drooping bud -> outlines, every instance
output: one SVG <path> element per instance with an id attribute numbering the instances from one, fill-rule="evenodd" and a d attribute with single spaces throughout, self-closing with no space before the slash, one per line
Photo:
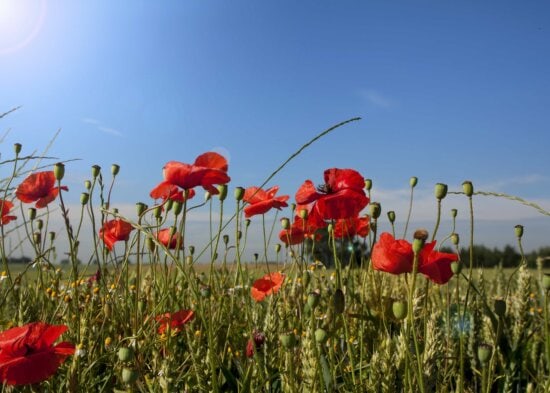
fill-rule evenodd
<path id="1" fill-rule="evenodd" d="M 418 254 L 421 250 L 425 243 L 428 237 L 428 231 L 424 229 L 417 229 L 413 235 L 414 239 L 413 241 L 412 248 L 415 254 Z"/>
<path id="2" fill-rule="evenodd" d="M 408 310 L 408 306 L 406 302 L 402 301 L 394 301 L 392 305 L 392 312 L 394 316 L 397 320 L 403 320 L 407 315 Z"/>
<path id="3" fill-rule="evenodd" d="M 487 365 L 491 357 L 492 353 L 492 347 L 491 345 L 483 343 L 479 345 L 477 355 L 478 355 L 478 359 L 483 366 Z"/>
<path id="4" fill-rule="evenodd" d="M 31 221 L 35 219 L 36 217 L 37 212 L 35 208 L 29 208 L 28 211 L 28 216 Z"/>
<path id="5" fill-rule="evenodd" d="M 55 178 L 59 181 L 63 179 L 65 172 L 65 166 L 64 164 L 59 162 L 54 165 L 54 169 L 53 170 Z"/>
<path id="6" fill-rule="evenodd" d="M 518 224 L 518 225 L 515 226 L 515 233 L 517 238 L 520 239 L 522 238 L 523 234 L 524 228 L 523 226 Z"/>
<path id="7" fill-rule="evenodd" d="M 224 201 L 226 198 L 228 193 L 228 189 L 227 185 L 223 184 L 217 186 L 218 192 L 218 197 L 220 201 Z"/>
<path id="8" fill-rule="evenodd" d="M 80 201 L 82 205 L 86 205 L 88 203 L 89 199 L 89 193 L 84 193 L 86 192 L 82 193 L 81 194 Z"/>
<path id="9" fill-rule="evenodd" d="M 456 218 L 457 217 L 457 213 L 458 213 L 457 209 L 453 209 L 455 208 L 451 209 L 451 216 L 452 218 Z"/>
<path id="10" fill-rule="evenodd" d="M 282 218 L 281 221 L 281 225 L 284 230 L 288 230 L 290 226 L 290 222 L 288 218 Z"/>
<path id="11" fill-rule="evenodd" d="M 387 214 L 388 218 L 391 224 L 392 222 L 392 225 L 395 221 L 396 217 L 396 215 L 394 211 L 388 211 Z"/>
<path id="12" fill-rule="evenodd" d="M 100 175 L 101 167 L 98 165 L 94 165 L 91 167 L 91 171 L 93 178 L 95 178 Z"/>
<path id="13" fill-rule="evenodd" d="M 437 183 L 435 186 L 434 194 L 435 194 L 436 199 L 441 200 L 445 198 L 447 194 L 448 190 L 448 186 L 445 184 L 441 183 Z"/>
<path id="14" fill-rule="evenodd" d="M 471 197 L 472 196 L 474 191 L 473 189 L 473 185 L 471 181 L 464 181 L 462 184 L 464 194 L 469 197 Z"/>
<path id="15" fill-rule="evenodd" d="M 381 214 L 381 207 L 380 203 L 376 202 L 371 202 L 369 205 L 370 216 L 374 219 L 378 219 Z"/>
<path id="16" fill-rule="evenodd" d="M 274 249 L 275 247 L 275 252 L 278 254 L 281 250 L 281 244 L 277 243 L 276 245 L 275 243 Z"/>
<path id="17" fill-rule="evenodd" d="M 194 255 L 195 251 L 195 248 L 192 244 L 190 247 L 189 245 L 189 251 L 190 255 Z"/>
<path id="18" fill-rule="evenodd" d="M 14 146 L 14 151 L 16 156 L 18 156 L 21 151 L 22 147 L 23 146 L 19 143 L 15 143 Z"/>
<path id="19" fill-rule="evenodd" d="M 372 180 L 370 179 L 365 179 L 365 189 L 368 191 L 370 191 L 372 187 Z"/>
<path id="20" fill-rule="evenodd" d="M 223 241 L 226 246 L 228 245 L 229 241 L 229 237 L 226 233 L 224 236 L 223 234 Z"/>
<path id="21" fill-rule="evenodd" d="M 249 227 L 251 223 L 251 220 L 249 219 L 245 219 L 245 227 Z"/>
<path id="22" fill-rule="evenodd" d="M 112 164 L 111 169 L 111 174 L 114 176 L 118 175 L 118 174 L 120 170 L 120 166 L 117 164 Z"/>
<path id="23" fill-rule="evenodd" d="M 236 187 L 234 191 L 234 196 L 237 201 L 241 201 L 242 200 L 244 196 L 245 190 L 243 187 Z"/>
<path id="24" fill-rule="evenodd" d="M 413 176 L 413 177 L 410 178 L 409 183 L 411 188 L 413 188 L 417 185 L 418 181 L 418 178 Z"/>

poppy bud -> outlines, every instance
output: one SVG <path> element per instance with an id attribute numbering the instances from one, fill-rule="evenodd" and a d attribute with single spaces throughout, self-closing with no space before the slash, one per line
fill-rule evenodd
<path id="1" fill-rule="evenodd" d="M 378 219 L 381 213 L 381 207 L 380 203 L 376 202 L 371 202 L 369 205 L 370 216 L 374 219 Z"/>
<path id="2" fill-rule="evenodd" d="M 118 174 L 120 170 L 120 166 L 117 164 L 112 164 L 111 168 L 111 172 L 113 176 L 119 175 Z"/>
<path id="3" fill-rule="evenodd" d="M 307 304 L 311 310 L 314 310 L 318 305 L 320 301 L 320 292 L 318 291 L 312 291 L 314 292 L 310 292 L 307 299 Z"/>
<path id="4" fill-rule="evenodd" d="M 471 197 L 473 194 L 473 185 L 471 181 L 464 181 L 462 184 L 464 194 L 469 197 Z"/>
<path id="5" fill-rule="evenodd" d="M 372 187 L 372 180 L 370 179 L 365 179 L 365 189 L 368 191 L 370 191 Z"/>
<path id="6" fill-rule="evenodd" d="M 494 302 L 494 311 L 496 315 L 500 317 L 504 317 L 506 312 L 506 302 L 501 298 L 497 298 Z"/>
<path id="7" fill-rule="evenodd" d="M 224 201 L 226 199 L 228 191 L 228 189 L 227 185 L 223 184 L 217 186 L 218 192 L 219 193 L 218 196 L 220 201 Z"/>
<path id="8" fill-rule="evenodd" d="M 239 241 L 242 237 L 242 231 L 238 230 L 237 233 L 237 238 Z"/>
<path id="9" fill-rule="evenodd" d="M 242 200 L 244 196 L 245 190 L 243 187 L 236 187 L 234 191 L 234 196 L 237 201 L 241 201 Z"/>
<path id="10" fill-rule="evenodd" d="M 94 165 L 91 167 L 91 171 L 93 178 L 95 178 L 100 175 L 101 167 L 98 165 Z"/>
<path id="11" fill-rule="evenodd" d="M 414 238 L 412 246 L 413 250 L 415 254 L 419 253 L 424 245 L 428 237 L 428 231 L 424 229 L 420 229 L 416 230 L 413 236 Z"/>
<path id="12" fill-rule="evenodd" d="M 40 232 L 37 232 L 33 233 L 33 241 L 35 244 L 36 245 L 40 245 L 42 239 L 41 238 L 41 234 Z"/>
<path id="13" fill-rule="evenodd" d="M 392 312 L 394 316 L 397 320 L 402 320 L 407 316 L 408 308 L 407 303 L 403 301 L 394 301 L 392 305 Z"/>
<path id="14" fill-rule="evenodd" d="M 248 227 L 250 226 L 251 222 L 251 220 L 249 219 L 245 219 L 245 226 Z"/>
<path id="15" fill-rule="evenodd" d="M 162 216 L 162 207 L 160 206 L 156 206 L 153 211 L 153 214 L 155 218 L 160 219 Z"/>
<path id="16" fill-rule="evenodd" d="M 343 292 L 339 287 L 335 292 L 333 296 L 333 304 L 334 310 L 336 314 L 341 314 L 344 312 L 345 306 L 345 297 Z"/>
<path id="17" fill-rule="evenodd" d="M 451 216 L 452 218 L 456 218 L 457 216 L 457 209 L 451 209 Z"/>
<path id="18" fill-rule="evenodd" d="M 172 199 L 168 199 L 168 201 L 167 199 L 164 205 L 166 210 L 166 211 L 170 211 L 172 209 L 174 202 Z"/>
<path id="19" fill-rule="evenodd" d="M 282 218 L 281 221 L 281 225 L 284 230 L 288 230 L 290 226 L 290 222 L 288 218 Z"/>
<path id="20" fill-rule="evenodd" d="M 28 216 L 30 221 L 31 219 L 31 221 L 35 219 L 36 218 L 36 214 L 37 212 L 35 208 L 29 208 L 28 211 Z"/>
<path id="21" fill-rule="evenodd" d="M 227 235 L 223 235 L 223 241 L 226 246 L 228 245 L 229 241 L 229 236 Z"/>
<path id="22" fill-rule="evenodd" d="M 523 235 L 523 233 L 524 227 L 521 225 L 516 225 L 515 228 L 515 233 L 519 240 L 520 239 L 521 239 Z"/>
<path id="23" fill-rule="evenodd" d="M 315 340 L 317 343 L 322 344 L 326 343 L 329 337 L 327 331 L 321 328 L 319 328 L 314 331 Z"/>
<path id="24" fill-rule="evenodd" d="M 479 345 L 477 355 L 478 355 L 478 359 L 483 366 L 487 365 L 491 357 L 492 353 L 492 346 L 488 344 L 483 344 L 483 343 Z"/>
<path id="25" fill-rule="evenodd" d="M 122 381 L 126 384 L 130 385 L 136 382 L 136 381 L 138 377 L 139 376 L 137 371 L 133 369 L 125 367 L 122 370 Z"/>
<path id="26" fill-rule="evenodd" d="M 277 243 L 276 245 L 275 243 L 274 249 L 275 247 L 275 252 L 278 254 L 280 252 L 281 248 L 281 244 Z"/>
<path id="27" fill-rule="evenodd" d="M 189 247 L 189 251 L 190 255 L 194 255 L 195 249 L 196 248 L 192 245 L 190 246 Z"/>
<path id="28" fill-rule="evenodd" d="M 211 198 L 211 193 L 207 191 L 206 191 L 204 195 L 205 202 L 210 200 Z"/>
<path id="29" fill-rule="evenodd" d="M 130 347 L 121 347 L 118 352 L 118 357 L 120 361 L 125 362 L 131 362 L 134 358 L 135 357 L 134 350 Z"/>
<path id="30" fill-rule="evenodd" d="M 444 199 L 447 194 L 448 188 L 449 187 L 445 184 L 441 183 L 437 183 L 435 186 L 435 191 L 434 189 L 435 197 L 439 200 L 440 200 Z"/>
<path id="31" fill-rule="evenodd" d="M 452 233 L 451 236 L 451 240 L 453 244 L 453 245 L 458 246 L 460 238 L 459 240 L 459 234 L 455 233 Z"/>
<path id="32" fill-rule="evenodd" d="M 545 273 L 542 279 L 542 286 L 546 291 L 550 290 L 550 275 L 549 273 Z"/>
<path id="33" fill-rule="evenodd" d="M 296 337 L 294 333 L 292 332 L 288 332 L 290 333 L 283 334 L 280 336 L 280 340 L 283 347 L 287 349 L 291 349 L 295 347 L 297 343 Z"/>
<path id="34" fill-rule="evenodd" d="M 146 245 L 147 249 L 151 252 L 154 252 L 156 248 L 156 245 L 152 238 L 148 237 L 146 239 Z"/>
<path id="35" fill-rule="evenodd" d="M 183 209 L 183 205 L 181 202 L 177 201 L 176 200 L 173 204 L 173 211 L 175 216 L 177 216 L 181 213 Z"/>
<path id="36" fill-rule="evenodd" d="M 462 263 L 458 261 L 454 261 L 450 263 L 451 271 L 452 271 L 454 275 L 460 274 L 460 273 L 462 270 Z"/>
<path id="37" fill-rule="evenodd" d="M 20 143 L 15 143 L 14 146 L 14 150 L 16 157 L 21 152 L 22 146 Z"/>
<path id="38" fill-rule="evenodd" d="M 92 182 L 88 180 L 87 179 L 84 183 L 85 189 L 89 191 L 90 190 L 92 186 Z"/>
<path id="39" fill-rule="evenodd" d="M 396 216 L 394 211 L 388 211 L 387 214 L 388 218 L 390 222 L 391 223 L 393 224 L 395 222 Z"/>
<path id="40" fill-rule="evenodd" d="M 411 188 L 413 188 L 417 185 L 418 181 L 418 178 L 413 176 L 413 177 L 410 178 L 409 183 Z"/>
<path id="41" fill-rule="evenodd" d="M 89 199 L 89 193 L 81 193 L 80 201 L 82 205 L 86 205 L 88 203 Z"/>
<path id="42" fill-rule="evenodd" d="M 40 230 L 43 228 L 43 220 L 41 219 L 37 219 L 36 222 L 37 229 Z"/>
<path id="43" fill-rule="evenodd" d="M 300 218 L 303 218 L 301 219 L 306 220 L 308 216 L 308 212 L 307 209 L 300 209 L 299 214 Z"/>
<path id="44" fill-rule="evenodd" d="M 49 239 L 51 243 L 52 242 L 55 240 L 56 234 L 55 232 L 51 231 L 50 231 L 48 235 L 49 235 Z"/>
<path id="45" fill-rule="evenodd" d="M 59 181 L 63 179 L 65 171 L 65 167 L 63 163 L 56 163 L 53 170 L 55 178 Z"/>
<path id="46" fill-rule="evenodd" d="M 136 204 L 136 209 L 138 217 L 142 215 L 145 211 L 147 209 L 147 205 L 145 203 L 139 202 L 137 203 Z"/>
<path id="47" fill-rule="evenodd" d="M 290 206 L 291 212 L 294 212 L 296 208 L 296 204 L 295 203 L 291 203 Z"/>

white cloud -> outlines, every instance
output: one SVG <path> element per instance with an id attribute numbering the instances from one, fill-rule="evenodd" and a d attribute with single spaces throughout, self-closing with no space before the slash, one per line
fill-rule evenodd
<path id="1" fill-rule="evenodd" d="M 387 108 L 391 107 L 393 103 L 390 99 L 376 91 L 371 89 L 361 90 L 361 95 L 371 104 L 375 106 L 383 108 Z"/>
<path id="2" fill-rule="evenodd" d="M 85 118 L 81 118 L 82 122 L 96 126 L 96 129 L 104 133 L 120 137 L 123 136 L 123 133 L 117 129 L 109 126 L 104 125 L 100 120 L 93 118 L 87 117 Z"/>

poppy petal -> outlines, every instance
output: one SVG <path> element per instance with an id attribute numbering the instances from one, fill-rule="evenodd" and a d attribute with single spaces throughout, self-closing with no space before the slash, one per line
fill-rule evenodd
<path id="1" fill-rule="evenodd" d="M 195 161 L 194 165 L 208 168 L 217 169 L 222 171 L 227 172 L 228 168 L 228 163 L 226 159 L 221 155 L 215 152 L 207 152 L 198 156 Z"/>
<path id="2" fill-rule="evenodd" d="M 300 187 L 295 195 L 295 199 L 297 204 L 302 205 L 308 204 L 317 200 L 321 195 L 317 191 L 312 181 L 307 179 Z"/>

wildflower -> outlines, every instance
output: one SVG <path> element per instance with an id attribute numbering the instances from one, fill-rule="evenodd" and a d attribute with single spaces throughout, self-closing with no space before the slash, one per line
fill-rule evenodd
<path id="1" fill-rule="evenodd" d="M 284 274 L 277 272 L 267 274 L 262 277 L 254 282 L 251 291 L 251 296 L 258 302 L 263 301 L 266 296 L 272 294 L 276 294 L 279 290 L 285 278 Z"/>
<path id="2" fill-rule="evenodd" d="M 152 190 L 151 189 L 150 196 L 154 199 L 162 199 L 163 203 L 169 200 L 182 203 L 186 200 L 189 200 L 195 196 L 195 192 L 193 189 L 189 189 L 187 192 L 180 190 L 177 186 L 164 182 L 162 182 Z"/>
<path id="3" fill-rule="evenodd" d="M 160 315 L 156 316 L 155 319 L 159 324 L 158 333 L 162 335 L 169 329 L 173 331 L 178 331 L 188 322 L 194 318 L 194 312 L 191 310 L 181 310 L 174 313 L 167 313 Z"/>
<path id="4" fill-rule="evenodd" d="M 56 198 L 60 189 L 67 191 L 69 190 L 66 186 L 56 187 L 56 179 L 53 171 L 45 171 L 41 172 L 37 172 L 27 177 L 17 188 L 15 194 L 19 200 L 25 203 L 29 203 L 36 202 L 35 207 L 38 208 L 42 208 L 46 206 Z"/>
<path id="5" fill-rule="evenodd" d="M 316 188 L 311 180 L 306 180 L 298 190 L 296 194 L 296 202 L 300 205 L 305 205 L 313 203 L 312 209 L 324 220 L 335 219 L 343 219 L 357 216 L 362 209 L 368 204 L 369 200 L 366 195 L 364 189 L 364 179 L 357 171 L 350 169 L 344 169 L 333 168 L 325 170 L 324 175 L 325 184 Z"/>
<path id="6" fill-rule="evenodd" d="M 12 202 L 5 200 L 0 199 L 0 205 L 1 225 L 3 225 L 7 224 L 18 217 L 11 215 L 8 214 L 13 207 L 14 206 Z"/>
<path id="7" fill-rule="evenodd" d="M 213 185 L 225 184 L 229 182 L 231 178 L 227 175 L 228 165 L 227 160 L 219 154 L 214 152 L 207 152 L 197 157 L 193 164 L 188 164 L 175 161 L 171 161 L 166 164 L 163 169 L 164 181 L 158 185 L 155 189 L 169 185 L 176 186 L 185 190 L 189 190 L 197 186 L 201 186 L 212 195 L 216 195 L 220 191 Z"/>
<path id="8" fill-rule="evenodd" d="M 178 232 L 176 232 L 170 228 L 166 228 L 157 232 L 156 236 L 158 241 L 166 247 L 166 248 L 171 249 L 182 248 L 183 244 L 183 236 Z"/>
<path id="9" fill-rule="evenodd" d="M 74 354 L 75 348 L 73 344 L 67 342 L 63 342 L 53 345 L 56 339 L 69 328 L 64 325 L 51 325 L 41 322 L 35 322 L 19 327 L 15 327 L 0 333 L 0 382 L 10 385 L 36 384 L 43 381 L 54 375 L 59 367 L 69 355 Z"/>
<path id="10" fill-rule="evenodd" d="M 369 234 L 369 216 L 364 216 L 362 217 L 357 217 L 344 219 L 340 219 L 335 222 L 334 229 L 334 238 L 345 238 L 350 239 L 357 235 L 364 238 Z"/>
<path id="11" fill-rule="evenodd" d="M 275 195 L 279 189 L 278 185 L 266 190 L 256 187 L 250 187 L 245 190 L 243 200 L 249 204 L 244 209 L 245 217 L 248 218 L 259 214 L 263 214 L 274 208 L 279 210 L 283 207 L 288 207 L 287 201 L 290 197 L 287 195 L 275 197 Z"/>
<path id="12" fill-rule="evenodd" d="M 383 271 L 394 274 L 408 273 L 413 271 L 414 254 L 411 243 L 403 239 L 396 240 L 390 233 L 382 233 L 378 242 L 373 248 L 371 260 L 374 269 Z M 451 263 L 458 260 L 458 255 L 433 251 L 436 243 L 435 242 L 426 243 L 418 255 L 418 271 L 437 284 L 444 284 L 448 282 L 453 275 L 451 268 Z"/>
<path id="13" fill-rule="evenodd" d="M 134 228 L 129 223 L 120 219 L 112 219 L 114 220 L 107 221 L 100 230 L 99 233 L 100 237 L 104 242 L 107 248 L 112 251 L 114 244 L 118 241 L 127 241 L 131 232 Z"/>

